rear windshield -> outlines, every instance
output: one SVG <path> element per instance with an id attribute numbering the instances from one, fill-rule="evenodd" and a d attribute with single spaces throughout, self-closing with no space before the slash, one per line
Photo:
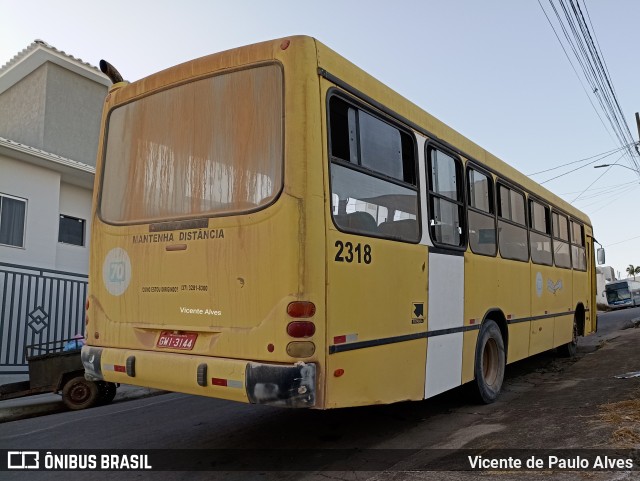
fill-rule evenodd
<path id="1" fill-rule="evenodd" d="M 100 206 L 101 219 L 110 223 L 140 223 L 171 219 L 221 215 L 250 211 L 272 202 L 282 187 L 283 129 L 283 88 L 282 71 L 278 65 L 267 65 L 216 76 L 192 82 L 159 92 L 114 109 L 109 115 Z"/>

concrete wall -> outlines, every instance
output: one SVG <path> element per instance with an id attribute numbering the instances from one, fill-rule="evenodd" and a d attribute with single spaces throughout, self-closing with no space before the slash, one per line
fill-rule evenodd
<path id="1" fill-rule="evenodd" d="M 102 108 L 108 88 L 54 64 L 47 64 L 46 111 L 44 119 L 44 145 L 43 150 L 90 165 L 95 166 Z"/>
<path id="2" fill-rule="evenodd" d="M 0 95 L 0 136 L 17 142 L 44 150 L 44 124 L 43 119 L 45 115 L 47 67 L 44 64 Z"/>
<path id="3" fill-rule="evenodd" d="M 0 95 L 0 136 L 33 147 L 90 165 L 95 166 L 102 107 L 108 88 L 53 63 L 47 62 Z"/>

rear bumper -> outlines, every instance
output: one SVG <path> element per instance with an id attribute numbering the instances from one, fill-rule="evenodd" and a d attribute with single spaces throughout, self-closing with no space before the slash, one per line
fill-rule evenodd
<path id="1" fill-rule="evenodd" d="M 285 407 L 310 408 L 315 406 L 316 396 L 316 364 L 300 362 L 286 365 L 262 363 L 248 361 L 163 352 L 96 347 L 85 345 L 82 349 L 82 359 L 87 379 L 107 381 L 144 386 L 172 391 L 250 403 Z"/>

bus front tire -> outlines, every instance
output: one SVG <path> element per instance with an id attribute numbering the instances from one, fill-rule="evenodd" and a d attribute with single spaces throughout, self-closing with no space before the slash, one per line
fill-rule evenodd
<path id="1" fill-rule="evenodd" d="M 577 351 L 578 337 L 578 329 L 576 321 L 574 319 L 573 328 L 572 341 L 568 343 L 558 347 L 559 354 L 564 357 L 572 358 L 576 356 Z"/>
<path id="2" fill-rule="evenodd" d="M 479 400 L 486 404 L 493 403 L 497 398 L 501 389 L 504 377 L 506 361 L 505 354 L 504 343 L 501 332 L 495 321 L 491 320 L 487 320 L 482 326 L 478 337 L 476 349 L 474 373 L 475 377 L 475 389 L 478 396 Z"/>

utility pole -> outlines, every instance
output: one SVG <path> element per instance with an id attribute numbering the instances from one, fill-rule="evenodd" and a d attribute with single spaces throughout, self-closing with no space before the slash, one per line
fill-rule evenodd
<path id="1" fill-rule="evenodd" d="M 640 115 L 637 111 L 635 114 L 638 131 L 639 138 L 640 140 Z M 637 142 L 635 146 L 638 153 L 640 156 L 640 149 L 638 145 L 640 144 L 640 142 Z"/>

